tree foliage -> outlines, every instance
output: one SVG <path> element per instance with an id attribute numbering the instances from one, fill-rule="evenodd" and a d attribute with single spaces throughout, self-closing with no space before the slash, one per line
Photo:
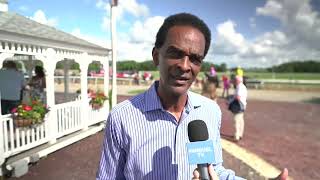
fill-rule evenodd
<path id="1" fill-rule="evenodd" d="M 122 71 L 130 70 L 145 71 L 154 71 L 156 70 L 156 66 L 154 65 L 153 61 L 149 60 L 151 61 L 138 62 L 131 60 L 127 60 L 129 61 L 121 61 L 117 62 L 117 70 Z"/>
<path id="2" fill-rule="evenodd" d="M 216 71 L 221 72 L 225 72 L 227 69 L 227 65 L 224 63 L 220 64 L 220 65 L 207 62 L 204 62 L 201 67 L 201 71 L 205 72 L 210 71 L 210 67 L 213 65 Z"/>
<path id="3" fill-rule="evenodd" d="M 297 61 L 285 63 L 281 64 L 277 66 L 272 66 L 271 68 L 267 68 L 268 71 L 271 72 L 308 72 L 320 73 L 320 62 L 318 62 L 310 60 L 311 61 Z"/>

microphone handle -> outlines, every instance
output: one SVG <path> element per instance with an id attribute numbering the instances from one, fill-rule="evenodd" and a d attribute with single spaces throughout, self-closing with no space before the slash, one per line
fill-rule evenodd
<path id="1" fill-rule="evenodd" d="M 205 164 L 197 164 L 197 167 L 199 171 L 200 175 L 200 179 L 203 180 L 210 180 L 210 177 L 208 171 L 208 165 L 207 163 Z"/>

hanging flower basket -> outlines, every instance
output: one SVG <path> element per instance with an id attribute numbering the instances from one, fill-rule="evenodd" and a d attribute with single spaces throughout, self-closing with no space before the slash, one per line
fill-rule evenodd
<path id="1" fill-rule="evenodd" d="M 89 103 L 92 107 L 92 109 L 97 110 L 103 107 L 104 103 L 108 98 L 106 97 L 104 93 L 100 93 L 100 92 L 95 93 L 91 91 L 89 95 L 91 98 L 90 102 Z"/>
<path id="2" fill-rule="evenodd" d="M 15 127 L 30 127 L 32 124 L 32 120 L 30 119 L 14 118 L 13 118 L 13 120 Z"/>
<path id="3" fill-rule="evenodd" d="M 92 105 L 91 103 L 92 109 L 97 110 L 101 108 L 102 106 L 102 105 L 94 103 Z"/>
<path id="4" fill-rule="evenodd" d="M 44 120 L 46 113 L 50 110 L 46 107 L 47 106 L 38 100 L 33 100 L 31 104 L 22 104 L 12 110 L 12 116 L 14 125 L 19 128 L 22 127 L 29 127 L 33 126 L 38 125 L 44 122 Z"/>

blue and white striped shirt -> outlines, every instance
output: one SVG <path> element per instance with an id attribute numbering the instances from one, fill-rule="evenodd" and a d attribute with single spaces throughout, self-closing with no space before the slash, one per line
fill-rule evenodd
<path id="1" fill-rule="evenodd" d="M 198 119 L 205 121 L 207 125 L 210 139 L 214 142 L 215 170 L 221 179 L 228 180 L 238 179 L 231 170 L 226 170 L 222 165 L 222 150 L 220 140 L 221 111 L 218 105 L 213 101 L 198 94 L 188 91 L 188 100 L 179 122 L 176 121 L 175 117 L 164 109 L 156 92 L 156 85 L 153 84 L 150 89 L 143 93 L 121 103 L 114 107 L 110 113 L 108 118 L 100 163 L 97 174 L 96 180 L 132 179 L 139 180 L 145 179 L 160 180 L 190 180 L 196 165 L 189 165 L 187 155 L 186 144 L 189 143 L 187 126 L 190 121 Z"/>

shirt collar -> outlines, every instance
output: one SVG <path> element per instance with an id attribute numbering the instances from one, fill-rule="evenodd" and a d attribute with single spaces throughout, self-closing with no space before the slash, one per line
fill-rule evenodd
<path id="1" fill-rule="evenodd" d="M 145 92 L 144 99 L 145 105 L 143 111 L 144 109 L 144 112 L 156 110 L 161 110 L 165 111 L 161 103 L 160 98 L 157 93 L 157 88 L 159 84 L 159 81 L 155 81 L 149 89 Z M 188 99 L 187 103 L 185 107 L 185 110 L 190 112 L 191 111 L 201 106 L 201 101 L 198 100 L 197 96 L 194 92 L 188 91 Z"/>

